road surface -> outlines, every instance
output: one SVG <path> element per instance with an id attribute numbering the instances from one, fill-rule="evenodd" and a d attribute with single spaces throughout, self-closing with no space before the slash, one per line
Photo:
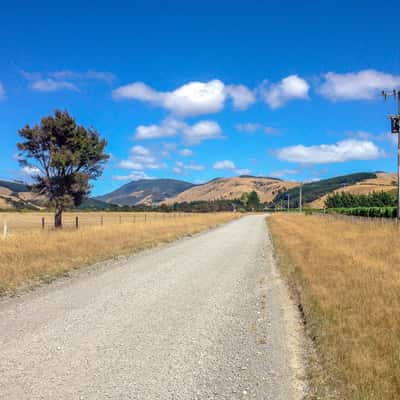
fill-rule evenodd
<path id="1" fill-rule="evenodd" d="M 207 232 L 107 265 L 98 266 L 16 298 L 5 299 L 0 302 L 0 398 L 9 400 L 38 399 L 150 399 L 258 399 L 289 400 L 302 398 L 305 385 L 303 379 L 301 327 L 295 309 L 275 268 L 264 216 L 248 216 Z"/>

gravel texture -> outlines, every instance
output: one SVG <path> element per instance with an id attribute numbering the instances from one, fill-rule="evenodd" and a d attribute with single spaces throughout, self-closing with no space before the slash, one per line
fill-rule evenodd
<path id="1" fill-rule="evenodd" d="M 70 279 L 64 279 L 15 298 L 4 299 L 0 304 L 0 399 L 37 399 L 264 399 L 282 400 L 303 399 L 305 390 L 302 329 L 296 309 L 275 267 L 272 248 L 264 215 L 244 217 L 213 230 L 78 274 Z"/>

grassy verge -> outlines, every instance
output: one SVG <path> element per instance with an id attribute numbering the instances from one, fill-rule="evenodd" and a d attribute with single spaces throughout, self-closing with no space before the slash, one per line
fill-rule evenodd
<path id="1" fill-rule="evenodd" d="M 324 385 L 339 393 L 336 398 L 351 400 L 392 400 L 400 398 L 400 228 L 389 224 L 359 223 L 315 216 L 291 215 L 275 215 L 268 219 L 280 265 L 298 292 L 309 330 L 316 344 L 317 351 L 327 372 L 328 380 L 314 380 L 317 386 L 315 398 L 325 399 Z"/>
<path id="2" fill-rule="evenodd" d="M 119 255 L 129 254 L 139 250 L 151 247 L 163 242 L 169 242 L 186 235 L 193 234 L 236 218 L 238 214 L 228 213 L 217 213 L 213 214 L 205 214 L 185 215 L 176 218 L 141 221 L 134 223 L 116 224 L 99 227 L 88 227 L 77 231 L 72 230 L 33 232 L 11 235 L 5 240 L 0 240 L 0 294 L 11 293 L 21 286 L 30 286 L 43 282 L 47 282 L 66 273 L 71 270 Z"/>

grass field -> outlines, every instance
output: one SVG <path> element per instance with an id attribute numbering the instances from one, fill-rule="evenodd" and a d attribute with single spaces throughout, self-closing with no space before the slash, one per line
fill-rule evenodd
<path id="1" fill-rule="evenodd" d="M 351 400 L 392 400 L 400 398 L 400 229 L 396 225 L 345 221 L 329 217 L 325 218 L 316 216 L 286 215 L 273 215 L 269 221 L 279 262 L 283 270 L 297 289 L 305 314 L 306 321 L 312 335 L 315 339 L 317 350 L 327 371 L 327 376 L 331 378 L 331 388 L 339 391 L 337 398 Z M 315 398 L 327 399 L 324 395 Z"/>
<path id="2" fill-rule="evenodd" d="M 78 218 L 79 227 L 83 228 L 87 227 L 102 226 L 130 223 L 149 222 L 149 223 L 161 220 L 171 220 L 183 217 L 187 217 L 191 214 L 173 213 L 116 212 L 97 212 L 63 212 L 63 227 L 67 229 L 71 228 L 75 228 L 76 216 Z M 50 212 L 0 212 L 0 229 L 3 225 L 6 221 L 9 234 L 42 230 L 42 219 L 44 219 L 45 229 L 52 230 L 54 226 L 54 213 Z"/>
<path id="3" fill-rule="evenodd" d="M 82 218 L 87 218 L 87 224 L 78 230 L 72 229 L 65 229 L 58 231 L 37 229 L 37 225 L 44 214 L 40 213 L 13 213 L 8 216 L 10 227 L 21 227 L 14 230 L 10 229 L 10 235 L 5 239 L 0 239 L 0 294 L 11 292 L 22 286 L 30 286 L 43 282 L 47 282 L 74 269 L 120 255 L 130 254 L 140 250 L 212 227 L 238 217 L 238 214 L 231 213 L 197 214 L 169 214 L 165 215 L 156 213 L 138 214 L 121 213 L 121 224 L 119 220 L 120 214 L 112 213 L 93 213 L 79 213 Z M 66 214 L 64 219 L 73 218 L 75 214 Z M 104 218 L 104 223 L 102 227 L 99 222 L 102 214 Z M 32 224 L 32 229 L 27 229 L 28 224 Z"/>

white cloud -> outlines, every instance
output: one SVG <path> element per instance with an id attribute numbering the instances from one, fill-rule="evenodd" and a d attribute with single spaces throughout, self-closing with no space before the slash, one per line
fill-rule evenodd
<path id="1" fill-rule="evenodd" d="M 310 87 L 307 81 L 297 75 L 290 75 L 279 82 L 265 87 L 261 88 L 261 92 L 266 103 L 273 109 L 279 108 L 289 101 L 299 99 L 309 99 L 308 92 Z"/>
<path id="2" fill-rule="evenodd" d="M 32 177 L 33 176 L 40 174 L 40 169 L 34 166 L 25 166 L 21 168 L 23 173 Z"/>
<path id="3" fill-rule="evenodd" d="M 236 127 L 235 125 L 236 130 L 240 132 L 253 133 L 258 131 L 262 131 L 264 133 L 268 135 L 278 135 L 279 133 L 277 129 L 259 123 L 255 123 L 247 122 L 249 123 L 236 124 Z"/>
<path id="4" fill-rule="evenodd" d="M 74 84 L 66 81 L 57 81 L 53 79 L 49 78 L 45 79 L 41 79 L 36 81 L 31 84 L 32 89 L 39 91 L 47 92 L 51 92 L 55 91 L 64 90 L 79 91 L 78 87 Z"/>
<path id="5" fill-rule="evenodd" d="M 166 137 L 171 137 L 177 135 L 178 133 L 185 125 L 184 123 L 173 118 L 167 118 L 159 125 L 154 124 L 146 126 L 145 125 L 141 125 L 136 128 L 135 134 L 135 138 L 140 140 L 141 139 L 152 139 Z"/>
<path id="6" fill-rule="evenodd" d="M 370 160 L 379 158 L 385 155 L 383 151 L 376 146 L 373 142 L 368 141 L 348 139 L 348 140 L 339 141 L 335 144 L 326 144 L 310 146 L 299 145 L 291 146 L 279 149 L 276 153 L 279 159 L 294 162 L 310 164 L 329 163 L 334 163 L 352 160 Z"/>
<path id="7" fill-rule="evenodd" d="M 234 107 L 241 110 L 247 108 L 255 99 L 251 91 L 243 85 L 226 85 L 217 79 L 206 82 L 200 82 L 194 81 L 183 85 L 172 91 L 161 92 L 154 89 L 142 82 L 136 82 L 119 87 L 113 91 L 113 97 L 117 99 L 132 99 L 151 103 L 158 106 L 166 109 L 176 115 L 183 116 L 194 116 L 206 114 L 217 113 L 223 109 L 226 98 L 229 97 L 233 98 Z"/>
<path id="8" fill-rule="evenodd" d="M 49 72 L 48 74 L 34 73 L 23 71 L 21 73 L 26 80 L 30 82 L 30 85 L 33 90 L 45 92 L 52 92 L 62 90 L 67 90 L 79 92 L 79 88 L 77 82 L 81 83 L 90 80 L 96 80 L 110 83 L 115 79 L 114 75 L 108 72 L 104 72 L 91 70 L 84 72 L 76 72 L 68 70 L 61 71 Z"/>
<path id="9" fill-rule="evenodd" d="M 172 169 L 174 173 L 182 175 L 187 174 L 188 171 L 203 171 L 205 168 L 205 166 L 197 164 L 193 162 L 189 164 L 185 164 L 179 161 L 178 160 L 175 164 L 174 168 Z"/>
<path id="10" fill-rule="evenodd" d="M 0 100 L 4 100 L 6 97 L 6 95 L 4 87 L 1 81 L 0 82 Z"/>
<path id="11" fill-rule="evenodd" d="M 142 171 L 133 171 L 131 174 L 127 175 L 115 175 L 111 178 L 114 180 L 123 181 L 127 180 L 134 181 L 142 179 L 154 179 L 154 178 L 149 176 L 145 173 Z"/>
<path id="12" fill-rule="evenodd" d="M 334 101 L 347 100 L 368 100 L 372 99 L 382 92 L 382 90 L 387 89 L 391 90 L 400 86 L 400 75 L 393 75 L 370 69 L 352 73 L 339 74 L 332 72 L 330 72 L 324 75 L 324 81 L 318 90 L 319 93 L 330 100 Z"/>
<path id="13" fill-rule="evenodd" d="M 133 147 L 132 146 L 131 153 L 135 155 L 146 156 L 150 154 L 150 151 L 146 148 L 145 147 L 140 145 L 137 145 Z"/>
<path id="14" fill-rule="evenodd" d="M 167 118 L 158 125 L 155 124 L 151 125 L 141 125 L 136 128 L 135 133 L 135 139 L 152 139 L 164 137 L 171 137 L 180 134 L 182 135 L 186 144 L 191 145 L 197 144 L 205 140 L 219 138 L 221 137 L 222 129 L 217 122 L 209 120 L 203 120 L 191 125 L 173 118 Z"/>
<path id="15" fill-rule="evenodd" d="M 193 145 L 201 142 L 205 140 L 220 138 L 222 132 L 221 128 L 217 122 L 208 120 L 198 122 L 191 126 L 187 125 L 183 130 L 183 134 L 185 143 Z"/>
<path id="16" fill-rule="evenodd" d="M 247 109 L 250 105 L 254 103 L 256 99 L 254 93 L 244 85 L 226 85 L 226 94 L 231 97 L 233 102 L 234 108 L 239 110 L 243 110 Z"/>
<path id="17" fill-rule="evenodd" d="M 189 149 L 185 148 L 181 150 L 180 149 L 179 154 L 185 157 L 188 157 L 193 155 L 193 151 Z"/>
<path id="18" fill-rule="evenodd" d="M 234 170 L 236 167 L 233 161 L 229 160 L 221 160 L 223 161 L 218 161 L 213 164 L 213 168 L 219 170 L 227 169 L 228 170 Z"/>
<path id="19" fill-rule="evenodd" d="M 157 156 L 151 151 L 145 147 L 140 145 L 137 145 L 132 147 L 130 151 L 130 155 L 128 159 L 120 161 L 118 167 L 124 169 L 139 170 L 154 169 L 160 169 L 167 168 L 167 165 L 159 160 Z"/>
<path id="20" fill-rule="evenodd" d="M 251 170 L 246 168 L 237 168 L 234 162 L 230 160 L 220 160 L 222 161 L 218 161 L 213 164 L 213 168 L 217 170 L 227 170 L 232 172 L 237 175 L 249 175 L 251 172 Z"/>

